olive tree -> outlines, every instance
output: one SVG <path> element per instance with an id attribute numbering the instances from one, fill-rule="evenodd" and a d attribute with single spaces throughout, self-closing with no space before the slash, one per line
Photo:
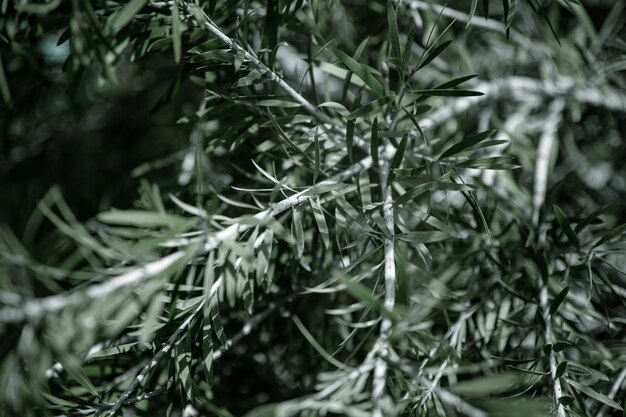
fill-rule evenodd
<path id="1" fill-rule="evenodd" d="M 119 149 L 101 148 L 122 158 L 136 149 L 146 150 L 135 167 L 122 173 L 139 187 L 130 204 L 114 208 L 104 198 L 91 213 L 78 215 L 65 198 L 73 190 L 51 186 L 22 223 L 0 228 L 0 330 L 1 334 L 0 407 L 5 415 L 360 416 L 621 416 L 626 374 L 624 240 L 626 204 L 624 125 L 626 110 L 624 1 L 516 0 L 451 2 L 408 0 L 72 0 L 0 2 L 0 84 L 5 162 L 18 166 L 48 145 L 36 140 L 52 130 L 59 135 L 117 120 L 106 133 L 126 137 Z M 28 88 L 40 76 L 51 87 L 40 94 Z M 85 113 L 74 126 L 64 119 L 70 113 Z M 101 199 L 106 179 L 88 195 Z M 130 128 L 140 117 L 143 128 Z M 23 184 L 10 177 L 2 183 Z"/>

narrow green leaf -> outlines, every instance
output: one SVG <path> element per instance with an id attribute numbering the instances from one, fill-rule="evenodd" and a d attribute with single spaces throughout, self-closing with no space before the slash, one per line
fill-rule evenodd
<path id="1" fill-rule="evenodd" d="M 577 390 L 598 401 L 610 407 L 618 410 L 623 411 L 623 408 L 616 402 L 604 394 L 598 392 L 586 385 L 577 382 L 568 378 L 566 378 L 567 383 Z"/>
<path id="2" fill-rule="evenodd" d="M 227 339 L 224 330 L 219 309 L 219 305 L 217 297 L 217 293 L 211 298 L 210 302 L 211 320 L 213 324 L 213 328 L 218 339 L 223 346 L 227 348 Z"/>
<path id="3" fill-rule="evenodd" d="M 477 188 L 476 186 L 464 184 L 460 184 L 448 182 L 434 181 L 419 185 L 411 189 L 401 196 L 396 199 L 395 204 L 400 205 L 409 201 L 428 191 L 433 191 L 437 190 L 446 191 L 471 191 Z"/>
<path id="4" fill-rule="evenodd" d="M 497 156 L 495 157 L 488 157 L 469 160 L 462 162 L 458 164 L 459 167 L 479 169 L 492 170 L 506 170 L 517 169 L 521 167 L 513 162 L 513 158 L 509 156 Z"/>
<path id="5" fill-rule="evenodd" d="M 333 49 L 334 53 L 341 62 L 358 77 L 375 93 L 380 97 L 384 96 L 384 89 L 383 84 L 372 75 L 365 65 L 361 64 L 346 54 L 339 50 Z"/>
<path id="6" fill-rule="evenodd" d="M 409 138 L 409 134 L 404 134 L 394 156 L 390 164 L 390 170 L 389 175 L 387 181 L 387 185 L 390 185 L 395 179 L 396 174 L 394 172 L 395 169 L 399 168 L 403 160 Z"/>
<path id="7" fill-rule="evenodd" d="M 336 190 L 345 189 L 346 184 L 342 183 L 336 184 L 323 184 L 314 186 L 309 189 L 302 194 L 302 196 L 311 196 L 324 194 Z"/>
<path id="8" fill-rule="evenodd" d="M 566 235 L 568 239 L 574 246 L 578 248 L 580 247 L 580 243 L 576 234 L 573 230 L 564 212 L 555 204 L 553 207 L 557 221 L 559 225 Z"/>
<path id="9" fill-rule="evenodd" d="M 263 285 L 263 288 L 268 289 L 270 288 L 272 282 L 271 275 L 267 273 L 270 267 L 270 262 L 272 250 L 274 232 L 270 229 L 265 231 L 263 243 L 257 254 L 256 264 L 255 262 L 256 270 L 256 280 L 259 285 Z"/>
<path id="10" fill-rule="evenodd" d="M 463 97 L 476 96 L 481 96 L 485 94 L 478 91 L 465 90 L 445 89 L 431 89 L 429 90 L 415 90 L 412 92 L 416 95 L 427 96 Z"/>
<path id="11" fill-rule="evenodd" d="M 316 184 L 320 173 L 320 167 L 321 163 L 320 158 L 320 149 L 319 136 L 317 130 L 316 131 L 314 135 L 314 168 L 313 183 Z"/>
<path id="12" fill-rule="evenodd" d="M 147 0 L 131 0 L 122 8 L 120 12 L 116 14 L 113 21 L 111 26 L 113 31 L 117 32 L 131 22 L 134 17 L 144 6 L 147 2 Z"/>
<path id="13" fill-rule="evenodd" d="M 481 132 L 464 139 L 460 142 L 458 144 L 454 145 L 442 153 L 439 159 L 442 159 L 454 155 L 463 151 L 467 149 L 489 137 L 495 134 L 496 130 L 486 130 L 488 131 Z"/>
<path id="14" fill-rule="evenodd" d="M 59 363 L 61 364 L 71 378 L 73 379 L 91 394 L 96 397 L 100 397 L 95 387 L 83 369 L 80 365 L 76 358 L 72 357 L 65 353 L 62 353 L 58 358 Z"/>
<path id="15" fill-rule="evenodd" d="M 320 355 L 327 361 L 336 367 L 340 369 L 349 371 L 352 369 L 345 365 L 334 358 L 319 344 L 298 317 L 297 315 L 292 315 L 292 320 L 303 335 L 307 340 Z"/>
<path id="16" fill-rule="evenodd" d="M 140 329 L 140 339 L 143 344 L 151 343 L 156 331 L 156 326 L 158 322 L 158 318 L 165 302 L 165 297 L 158 293 L 152 295 L 146 313 L 145 319 L 142 321 Z"/>
<path id="17" fill-rule="evenodd" d="M 259 80 L 263 75 L 260 71 L 256 70 L 252 70 L 247 74 L 243 77 L 241 78 L 235 83 L 235 87 L 243 87 L 255 84 L 255 81 Z"/>
<path id="18" fill-rule="evenodd" d="M 553 348 L 555 352 L 559 352 L 564 350 L 573 345 L 569 342 L 562 341 L 560 342 L 556 342 L 553 346 Z"/>
<path id="19" fill-rule="evenodd" d="M 6 106 L 10 108 L 12 107 L 12 101 L 11 94 L 4 67 L 4 64 L 2 58 L 2 54 L 0 54 L 0 94 Z"/>
<path id="20" fill-rule="evenodd" d="M 508 391 L 518 386 L 523 379 L 521 374 L 514 372 L 507 372 L 494 375 L 484 376 L 461 382 L 449 387 L 450 391 L 465 397 L 479 397 L 501 393 Z"/>
<path id="21" fill-rule="evenodd" d="M 353 155 L 354 139 L 355 124 L 353 120 L 348 120 L 346 130 L 346 142 L 348 157 L 350 162 L 353 163 L 354 161 Z M 350 115 L 348 118 L 350 119 Z"/>
<path id="22" fill-rule="evenodd" d="M 563 376 L 567 368 L 567 361 L 562 361 L 557 367 L 555 377 L 558 378 Z"/>
<path id="23" fill-rule="evenodd" d="M 469 14 L 469 17 L 466 27 L 467 30 L 470 27 L 472 20 L 475 14 L 478 2 L 478 0 L 470 0 L 472 1 Z"/>
<path id="24" fill-rule="evenodd" d="M 592 248 L 594 248 L 603 244 L 611 241 L 626 232 L 626 224 L 624 224 L 619 226 L 607 233 L 594 244 Z"/>
<path id="25" fill-rule="evenodd" d="M 320 108 L 329 108 L 336 111 L 340 116 L 346 117 L 349 115 L 350 111 L 343 105 L 339 103 L 331 101 L 330 101 L 319 104 L 317 107 Z"/>
<path id="26" fill-rule="evenodd" d="M 192 385 L 191 380 L 192 376 L 191 369 L 191 350 L 190 335 L 188 331 L 181 341 L 175 347 L 179 375 L 179 379 L 182 384 L 183 390 L 187 399 L 192 399 L 191 388 Z"/>
<path id="27" fill-rule="evenodd" d="M 437 86 L 435 89 L 450 89 L 455 87 L 463 83 L 476 77 L 479 74 L 472 74 L 468 75 L 455 78 Z"/>
<path id="28" fill-rule="evenodd" d="M 551 315 L 556 313 L 556 312 L 563 302 L 565 301 L 570 288 L 571 287 L 567 286 L 557 295 L 551 304 L 550 309 L 549 311 Z"/>
<path id="29" fill-rule="evenodd" d="M 385 105 L 393 101 L 393 96 L 387 96 L 374 100 L 350 113 L 346 119 L 351 120 L 361 117 L 365 117 L 373 114 L 377 112 Z"/>
<path id="30" fill-rule="evenodd" d="M 284 108 L 296 108 L 301 106 L 301 104 L 287 100 L 271 99 L 264 99 L 266 100 L 261 100 L 255 103 L 258 106 L 279 107 Z"/>
<path id="31" fill-rule="evenodd" d="M 52 0 L 40 4 L 33 2 L 16 2 L 16 5 L 14 6 L 18 11 L 31 14 L 43 15 L 47 15 L 53 11 L 61 4 L 62 0 Z M 2 7 L 2 13 L 6 13 L 6 2 Z"/>
<path id="32" fill-rule="evenodd" d="M 279 139 L 280 138 L 285 142 L 286 142 L 289 147 L 304 157 L 311 162 L 312 162 L 310 157 L 298 147 L 284 131 L 272 113 L 268 110 L 268 115 L 270 119 L 272 125 L 279 135 Z"/>
<path id="33" fill-rule="evenodd" d="M 206 325 L 202 327 L 202 347 L 203 361 L 206 377 L 210 376 L 212 373 L 213 351 L 213 339 L 211 333 L 212 328 L 211 328 L 210 324 L 206 324 Z"/>
<path id="34" fill-rule="evenodd" d="M 181 26 L 181 21 L 179 15 L 179 9 L 178 0 L 174 0 L 171 6 L 172 28 L 172 37 L 174 53 L 175 61 L 176 63 L 180 63 L 182 51 L 182 44 L 181 35 L 182 31 Z"/>
<path id="35" fill-rule="evenodd" d="M 407 33 L 407 38 L 402 55 L 402 60 L 404 68 L 406 68 L 410 58 L 412 54 L 411 52 L 412 50 L 413 40 L 416 28 L 414 25 L 410 28 L 408 35 Z"/>
<path id="36" fill-rule="evenodd" d="M 450 45 L 452 41 L 446 41 L 433 48 L 429 48 L 423 58 L 420 62 L 417 68 L 419 70 L 425 66 L 433 60 L 439 55 Z"/>
<path id="37" fill-rule="evenodd" d="M 104 223 L 138 227 L 166 227 L 177 228 L 194 221 L 177 215 L 146 211 L 136 210 L 113 210 L 98 214 L 97 219 Z"/>
<path id="38" fill-rule="evenodd" d="M 449 239 L 453 236 L 443 232 L 439 231 L 417 231 L 413 232 L 409 232 L 397 234 L 396 237 L 401 240 L 411 243 L 429 243 L 441 241 Z"/>
<path id="39" fill-rule="evenodd" d="M 369 36 L 364 38 L 363 40 L 356 49 L 354 54 L 353 59 L 358 60 L 359 60 L 369 41 Z"/>
<path id="40" fill-rule="evenodd" d="M 504 22 L 506 27 L 508 28 L 509 24 L 509 9 L 510 5 L 509 4 L 509 0 L 502 0 L 503 9 L 504 15 Z M 508 36 L 508 30 L 507 32 L 507 38 Z"/>
<path id="41" fill-rule="evenodd" d="M 398 318 L 397 314 L 385 308 L 382 302 L 372 295 L 372 291 L 367 287 L 362 284 L 351 279 L 347 276 L 338 273 L 336 276 L 340 282 L 344 284 L 348 293 L 358 300 L 363 302 L 373 310 L 392 320 L 396 321 Z"/>
<path id="42" fill-rule="evenodd" d="M 400 45 L 399 34 L 397 23 L 397 19 L 395 11 L 391 1 L 388 1 L 387 6 L 387 19 L 389 35 L 389 42 L 391 49 L 391 56 L 398 59 L 402 60 L 402 54 Z"/>
<path id="43" fill-rule="evenodd" d="M 377 116 L 372 123 L 370 149 L 371 155 L 373 162 L 373 166 L 378 166 L 379 160 L 379 146 L 380 146 L 379 142 L 378 121 Z"/>
<path id="44" fill-rule="evenodd" d="M 370 228 L 367 223 L 367 222 L 363 216 L 345 199 L 343 195 L 340 195 L 334 191 L 333 195 L 335 196 L 335 201 L 341 210 L 354 222 L 358 224 L 365 230 L 370 230 Z"/>
<path id="45" fill-rule="evenodd" d="M 301 215 L 297 208 L 292 208 L 292 222 L 293 232 L 296 244 L 296 254 L 298 258 L 302 257 L 304 250 L 305 241 L 304 240 L 304 232 L 302 224 Z"/>
<path id="46" fill-rule="evenodd" d="M 322 241 L 327 249 L 331 248 L 330 234 L 329 231 L 324 214 L 318 199 L 311 198 L 310 202 L 314 215 L 315 220 L 319 231 L 322 238 Z"/>

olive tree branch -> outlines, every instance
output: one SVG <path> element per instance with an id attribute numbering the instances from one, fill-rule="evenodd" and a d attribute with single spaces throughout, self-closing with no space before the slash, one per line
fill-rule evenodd
<path id="1" fill-rule="evenodd" d="M 221 286 L 222 278 L 221 276 L 213 285 L 210 292 L 198 304 L 191 314 L 183 321 L 169 338 L 167 342 L 162 346 L 149 363 L 145 365 L 141 371 L 129 386 L 122 394 L 116 402 L 111 408 L 109 415 L 113 416 L 127 400 L 140 383 L 145 379 L 148 374 L 166 354 L 168 354 L 177 341 L 190 325 L 195 318 L 203 309 L 207 301 L 217 290 Z"/>
<path id="2" fill-rule="evenodd" d="M 380 168 L 379 175 L 383 204 L 382 208 L 384 224 L 391 236 L 383 236 L 384 254 L 384 286 L 385 290 L 384 301 L 384 307 L 391 312 L 395 308 L 396 293 L 395 239 L 394 234 L 395 226 L 392 189 L 388 183 L 390 171 L 390 164 L 391 156 L 387 145 L 380 157 Z M 377 345 L 378 355 L 376 359 L 373 373 L 372 392 L 374 407 L 372 415 L 378 417 L 383 417 L 382 402 L 385 391 L 387 368 L 386 358 L 389 353 L 389 343 L 388 339 L 392 324 L 391 318 L 385 316 L 382 319 L 379 332 L 380 336 Z"/>
<path id="3" fill-rule="evenodd" d="M 550 165 L 551 156 L 557 136 L 557 130 L 562 118 L 562 112 L 564 108 L 564 101 L 561 99 L 556 99 L 549 106 L 548 112 L 537 150 L 537 155 L 534 176 L 533 209 L 533 220 L 534 224 L 538 225 L 540 211 L 544 203 L 547 187 Z"/>
<path id="4" fill-rule="evenodd" d="M 550 349 L 549 358 L 549 368 L 553 384 L 553 392 L 557 410 L 557 417 L 566 417 L 565 409 L 560 400 L 563 395 L 561 383 L 559 378 L 556 373 L 557 371 L 557 359 L 556 352 L 552 349 Z M 544 283 L 541 288 L 540 293 L 540 306 L 544 315 L 545 324 L 544 337 L 546 344 L 554 344 L 554 336 L 552 324 L 552 315 L 549 310 L 548 299 L 548 290 L 547 283 Z"/>
<path id="5" fill-rule="evenodd" d="M 57 295 L 29 300 L 19 307 L 5 307 L 0 309 L 0 323 L 14 323 L 29 319 L 36 319 L 47 313 L 53 313 L 70 306 L 79 304 L 87 300 L 102 298 L 121 288 L 138 285 L 145 280 L 158 276 L 189 255 L 189 251 L 183 249 L 145 265 L 134 268 L 127 272 L 101 283 L 91 285 L 85 289 L 71 291 Z M 371 157 L 367 157 L 332 177 L 286 198 L 253 216 L 257 219 L 264 221 L 271 220 L 288 209 L 308 201 L 308 196 L 329 185 L 336 185 L 369 168 L 372 163 Z M 240 233 L 253 227 L 253 225 L 235 223 L 218 232 L 204 237 L 204 245 L 195 253 L 199 255 L 204 254 L 219 247 L 221 243 L 237 237 Z M 198 241 L 192 240 L 190 244 Z"/>
<path id="6" fill-rule="evenodd" d="M 186 256 L 187 251 L 178 251 L 152 262 L 134 269 L 103 282 L 89 286 L 85 289 L 76 290 L 48 297 L 28 300 L 20 307 L 5 307 L 0 310 L 0 323 L 10 323 L 19 322 L 28 319 L 37 319 L 46 313 L 53 313 L 72 305 L 80 304 L 86 300 L 103 298 L 119 289 L 133 285 L 137 285 L 147 279 L 160 275 Z"/>
<path id="7" fill-rule="evenodd" d="M 453 407 L 460 412 L 469 417 L 488 417 L 487 413 L 473 406 L 455 394 L 443 388 L 433 385 L 431 381 L 421 376 L 421 369 L 416 371 L 410 366 L 401 362 L 400 357 L 394 352 L 392 351 L 388 358 L 389 363 L 396 367 L 416 381 L 421 385 L 433 390 L 433 391 L 439 398 L 443 402 Z"/>
<path id="8" fill-rule="evenodd" d="M 257 68 L 268 75 L 271 80 L 290 96 L 299 103 L 311 114 L 324 123 L 335 125 L 338 123 L 318 109 L 292 87 L 281 77 L 274 71 L 236 42 L 221 31 L 204 12 L 203 10 L 196 6 L 190 4 L 184 0 L 180 0 L 180 4 L 187 15 L 194 19 L 198 25 L 208 30 L 227 45 L 234 51 L 243 54 L 244 58 Z"/>

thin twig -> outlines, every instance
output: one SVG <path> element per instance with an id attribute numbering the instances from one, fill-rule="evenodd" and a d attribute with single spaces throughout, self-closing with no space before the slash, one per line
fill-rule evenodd
<path id="1" fill-rule="evenodd" d="M 384 280 L 385 286 L 384 307 L 390 311 L 394 310 L 396 298 L 396 280 L 395 247 L 394 231 L 395 227 L 392 190 L 388 183 L 391 156 L 388 148 L 385 146 L 385 152 L 381 154 L 379 175 L 383 204 L 383 219 L 386 227 L 391 235 L 384 237 Z M 386 358 L 389 353 L 389 343 L 388 339 L 392 324 L 390 317 L 383 317 L 380 326 L 380 335 L 378 343 L 378 354 L 375 363 L 372 386 L 372 396 L 374 407 L 372 415 L 378 417 L 383 417 L 382 405 L 387 375 L 387 363 Z"/>
<path id="2" fill-rule="evenodd" d="M 442 402 L 451 406 L 464 415 L 471 417 L 488 417 L 487 413 L 479 409 L 468 403 L 460 397 L 445 389 L 437 386 L 433 386 L 432 381 L 420 376 L 421 370 L 416 371 L 411 367 L 401 362 L 400 357 L 394 352 L 392 350 L 387 360 L 392 364 L 403 372 L 410 376 L 421 385 L 425 387 L 433 387 L 432 389 Z"/>
<path id="3" fill-rule="evenodd" d="M 626 378 L 626 369 L 624 367 L 616 379 L 607 395 L 609 399 L 614 399 L 616 395 L 624 383 L 624 381 Z M 608 409 L 608 405 L 604 404 L 597 413 L 596 417 L 604 417 L 604 416 Z"/>
<path id="4" fill-rule="evenodd" d="M 559 378 L 556 374 L 558 365 L 557 361 L 556 352 L 552 349 L 550 349 L 549 358 L 549 366 L 553 384 L 553 390 L 554 398 L 557 409 L 557 417 L 566 417 L 565 409 L 560 400 L 563 395 L 561 383 Z M 552 321 L 552 316 L 550 313 L 548 303 L 548 289 L 547 284 L 541 285 L 540 294 L 540 306 L 544 315 L 545 325 L 544 338 L 546 344 L 554 344 L 554 337 Z"/>
<path id="5" fill-rule="evenodd" d="M 446 336 L 437 347 L 430 351 L 428 357 L 423 362 L 419 369 L 418 373 L 415 379 L 421 379 L 421 374 L 428 360 L 434 356 L 443 343 L 443 340 L 450 338 L 448 345 L 452 349 L 454 349 L 458 342 L 459 335 L 463 325 L 474 313 L 476 309 L 462 313 L 459 317 Z M 420 402 L 420 408 L 424 406 L 430 397 L 436 390 L 440 380 L 449 362 L 450 355 L 448 354 L 444 361 L 440 365 L 436 375 L 427 386 L 427 389 Z"/>
<path id="6" fill-rule="evenodd" d="M 454 9 L 447 6 L 443 6 L 427 2 L 414 0 L 403 0 L 403 3 L 407 4 L 411 9 L 418 10 L 430 11 L 438 15 L 441 15 L 468 24 L 468 26 L 472 26 L 497 32 L 505 35 L 507 30 L 506 26 L 502 22 L 492 19 L 483 17 L 477 18 L 473 18 L 468 14 Z M 509 28 L 509 37 L 513 42 L 517 43 L 532 52 L 537 52 L 537 44 L 533 42 L 521 33 L 513 29 Z"/>
<path id="7" fill-rule="evenodd" d="M 83 290 L 71 291 L 62 294 L 30 300 L 19 307 L 7 307 L 0 309 L 0 323 L 12 323 L 41 317 L 46 313 L 53 313 L 70 306 L 79 304 L 89 299 L 96 299 L 104 297 L 121 288 L 131 286 L 135 286 L 147 279 L 158 276 L 187 255 L 187 251 L 183 250 L 173 253 L 146 265 L 135 268 L 130 271 L 101 283 L 90 286 Z M 344 171 L 314 186 L 297 193 L 281 201 L 258 213 L 254 217 L 260 220 L 269 220 L 297 205 L 308 201 L 309 195 L 329 185 L 339 184 L 369 168 L 373 164 L 370 156 L 353 165 Z M 204 247 L 200 249 L 200 254 L 207 253 L 219 247 L 221 243 L 234 238 L 244 231 L 250 229 L 253 225 L 236 223 L 226 228 L 206 237 Z"/>
<path id="8" fill-rule="evenodd" d="M 133 269 L 125 273 L 101 283 L 92 285 L 83 290 L 76 290 L 52 296 L 26 301 L 22 307 L 7 307 L 0 309 L 0 323 L 12 323 L 30 319 L 38 319 L 46 313 L 56 312 L 66 307 L 79 304 L 85 300 L 102 298 L 121 288 L 139 284 L 145 280 L 159 275 L 186 256 L 185 251 L 179 251 L 147 264 Z"/>
<path id="9" fill-rule="evenodd" d="M 552 151 L 556 139 L 558 127 L 561 121 L 564 102 L 562 99 L 556 99 L 550 105 L 547 116 L 537 149 L 537 156 L 535 168 L 533 200 L 533 222 L 536 226 L 539 221 L 539 214 L 545 200 L 549 173 L 549 168 Z"/>
<path id="10" fill-rule="evenodd" d="M 200 8 L 190 5 L 186 0 L 181 0 L 180 4 L 185 12 L 192 18 L 202 27 L 208 30 L 212 33 L 227 45 L 234 51 L 243 54 L 245 60 L 249 62 L 264 73 L 268 75 L 271 80 L 290 96 L 299 103 L 311 114 L 324 123 L 335 125 L 339 123 L 323 113 L 293 88 L 281 77 L 274 71 L 236 42 L 222 32 Z"/>
<path id="11" fill-rule="evenodd" d="M 202 309 L 208 299 L 215 294 L 220 284 L 217 280 L 211 291 L 210 296 L 204 299 L 185 320 L 170 337 L 168 341 L 144 368 L 116 403 L 106 403 L 97 407 L 86 408 L 69 414 L 68 417 L 90 415 L 99 412 L 110 410 L 110 414 L 115 413 L 114 407 L 119 406 L 128 405 L 151 398 L 165 391 L 166 387 L 158 387 L 153 391 L 131 398 L 130 395 L 138 385 L 146 376 L 150 370 L 154 368 L 160 359 L 170 350 L 180 337 L 183 331 L 188 328 L 192 320 Z M 280 306 L 286 302 L 290 302 L 301 294 L 293 294 L 276 301 L 270 302 L 267 308 L 251 317 L 243 326 L 238 333 L 226 340 L 226 343 L 213 351 L 212 360 L 216 361 L 220 359 L 226 350 L 240 342 L 244 337 L 248 335 L 261 323 Z"/>
<path id="12" fill-rule="evenodd" d="M 181 336 L 190 325 L 194 319 L 203 309 L 207 301 L 218 288 L 221 284 L 222 278 L 219 278 L 213 285 L 211 289 L 211 294 L 206 295 L 189 316 L 183 321 L 169 338 L 167 343 L 163 345 L 148 364 L 146 365 L 120 397 L 116 403 L 111 408 L 110 415 L 113 416 L 120 408 L 130 396 L 141 382 L 145 379 L 148 374 L 158 363 L 173 347 Z"/>

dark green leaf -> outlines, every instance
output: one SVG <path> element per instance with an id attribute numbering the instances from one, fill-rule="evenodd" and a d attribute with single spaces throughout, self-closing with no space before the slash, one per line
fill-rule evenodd
<path id="1" fill-rule="evenodd" d="M 446 191 L 471 191 L 477 187 L 471 185 L 451 183 L 449 182 L 434 181 L 419 185 L 411 189 L 401 196 L 396 199 L 395 204 L 400 205 L 409 201 L 415 198 L 428 191 L 433 191 L 437 190 Z"/>
<path id="2" fill-rule="evenodd" d="M 387 185 L 389 185 L 395 180 L 395 175 L 394 170 L 400 166 L 403 160 L 409 138 L 409 134 L 404 134 L 394 156 L 390 164 L 390 170 L 388 178 Z"/>
<path id="3" fill-rule="evenodd" d="M 180 63 L 182 51 L 182 43 L 181 36 L 182 32 L 181 25 L 181 21 L 179 15 L 179 7 L 178 0 L 174 0 L 171 6 L 172 28 L 172 36 L 174 55 L 176 63 Z"/>
<path id="4" fill-rule="evenodd" d="M 511 161 L 513 161 L 512 157 L 506 156 L 497 156 L 495 157 L 488 157 L 473 159 L 462 162 L 458 164 L 459 167 L 479 169 L 494 170 L 508 170 L 517 169 L 521 167 Z"/>
<path id="5" fill-rule="evenodd" d="M 523 379 L 520 373 L 506 372 L 495 375 L 479 377 L 455 384 L 449 387 L 450 391 L 465 397 L 479 397 L 506 392 L 518 386 Z"/>
<path id="6" fill-rule="evenodd" d="M 418 70 L 422 68 L 432 61 L 446 49 L 453 41 L 445 41 L 436 47 L 428 49 L 425 55 L 420 62 L 417 68 Z"/>
<path id="7" fill-rule="evenodd" d="M 370 150 L 374 166 L 378 166 L 379 161 L 379 157 L 378 152 L 380 144 L 379 143 L 378 122 L 378 118 L 375 118 L 372 124 Z"/>
<path id="8" fill-rule="evenodd" d="M 334 53 L 341 62 L 351 71 L 357 76 L 375 93 L 380 97 L 384 96 L 384 88 L 382 83 L 373 76 L 365 65 L 359 63 L 355 60 L 341 51 L 333 48 Z"/>
<path id="9" fill-rule="evenodd" d="M 353 154 L 354 140 L 354 135 L 355 125 L 354 121 L 350 120 L 348 120 L 346 130 L 346 144 L 349 161 L 352 163 L 354 162 Z"/>
<path id="10" fill-rule="evenodd" d="M 584 384 L 582 384 L 568 378 L 566 378 L 567 383 L 577 390 L 598 401 L 610 407 L 618 410 L 623 411 L 622 407 L 617 403 L 613 400 L 604 394 L 598 392 L 592 388 Z"/>
<path id="11" fill-rule="evenodd" d="M 387 104 L 393 101 L 393 97 L 389 96 L 387 97 L 383 97 L 373 101 L 357 109 L 349 114 L 347 118 L 348 120 L 352 120 L 361 117 L 366 117 L 381 111 L 382 107 Z"/>
<path id="12" fill-rule="evenodd" d="M 607 243 L 620 236 L 624 233 L 626 232 L 626 224 L 624 224 L 619 226 L 607 233 L 595 243 L 592 247 L 594 248 L 599 246 L 605 243 Z"/>
<path id="13" fill-rule="evenodd" d="M 475 145 L 496 133 L 496 130 L 489 130 L 476 134 L 462 140 L 462 141 L 443 152 L 439 158 L 442 159 L 454 155 L 463 151 Z"/>
<path id="14" fill-rule="evenodd" d="M 451 238 L 452 236 L 447 233 L 442 232 L 438 231 L 418 231 L 416 232 L 409 232 L 397 234 L 396 237 L 401 240 L 412 243 L 429 243 L 443 241 Z"/>
<path id="15" fill-rule="evenodd" d="M 580 243 L 577 236 L 573 230 L 566 216 L 562 210 L 555 204 L 553 207 L 555 214 L 557 220 L 561 228 L 564 232 L 568 238 L 568 239 L 574 246 L 578 248 L 580 247 Z"/>
<path id="16" fill-rule="evenodd" d="M 416 95 L 427 96 L 441 96 L 460 97 L 477 96 L 481 96 L 485 94 L 478 91 L 465 90 L 445 89 L 431 89 L 429 90 L 415 90 L 412 92 Z"/>
<path id="17" fill-rule="evenodd" d="M 553 345 L 553 349 L 555 352 L 559 352 L 564 350 L 573 345 L 569 342 L 558 342 Z"/>
<path id="18" fill-rule="evenodd" d="M 569 289 L 569 285 L 559 292 L 559 293 L 552 302 L 550 308 L 550 314 L 555 314 L 558 310 L 562 303 L 565 301 L 570 288 Z"/>
<path id="19" fill-rule="evenodd" d="M 111 26 L 113 31 L 116 32 L 126 26 L 144 6 L 147 2 L 147 0 L 130 0 L 121 10 L 121 11 L 115 14 Z"/>
<path id="20" fill-rule="evenodd" d="M 387 6 L 387 19 L 389 35 L 389 42 L 391 49 L 391 56 L 400 60 L 402 60 L 402 55 L 400 43 L 399 34 L 397 23 L 397 19 L 395 11 L 391 1 L 388 1 Z"/>
<path id="21" fill-rule="evenodd" d="M 339 281 L 346 286 L 346 290 L 355 298 L 364 303 L 373 310 L 394 321 L 398 319 L 397 314 L 385 308 L 382 302 L 377 298 L 372 295 L 372 291 L 361 283 L 355 281 L 344 275 L 338 274 L 336 276 Z"/>
<path id="22" fill-rule="evenodd" d="M 298 258 L 302 257 L 304 250 L 304 230 L 302 224 L 301 215 L 298 209 L 292 208 L 292 222 L 294 238 L 296 243 L 296 254 Z"/>
<path id="23" fill-rule="evenodd" d="M 139 227 L 165 227 L 178 228 L 188 224 L 191 220 L 177 215 L 154 212 L 135 210 L 112 210 L 112 211 L 100 213 L 97 217 L 101 222 L 112 224 Z"/>
<path id="24" fill-rule="evenodd" d="M 323 211 L 319 202 L 315 199 L 311 197 L 310 202 L 314 215 L 314 217 L 324 244 L 327 249 L 331 248 L 330 234 Z"/>
<path id="25" fill-rule="evenodd" d="M 2 55 L 0 53 L 0 94 L 6 106 L 10 108 L 12 107 L 12 101 L 11 94 L 5 71 Z"/>
<path id="26" fill-rule="evenodd" d="M 455 87 L 459 85 L 476 77 L 479 74 L 471 74 L 469 75 L 468 75 L 456 78 L 453 79 L 435 87 L 435 89 L 450 89 Z"/>

